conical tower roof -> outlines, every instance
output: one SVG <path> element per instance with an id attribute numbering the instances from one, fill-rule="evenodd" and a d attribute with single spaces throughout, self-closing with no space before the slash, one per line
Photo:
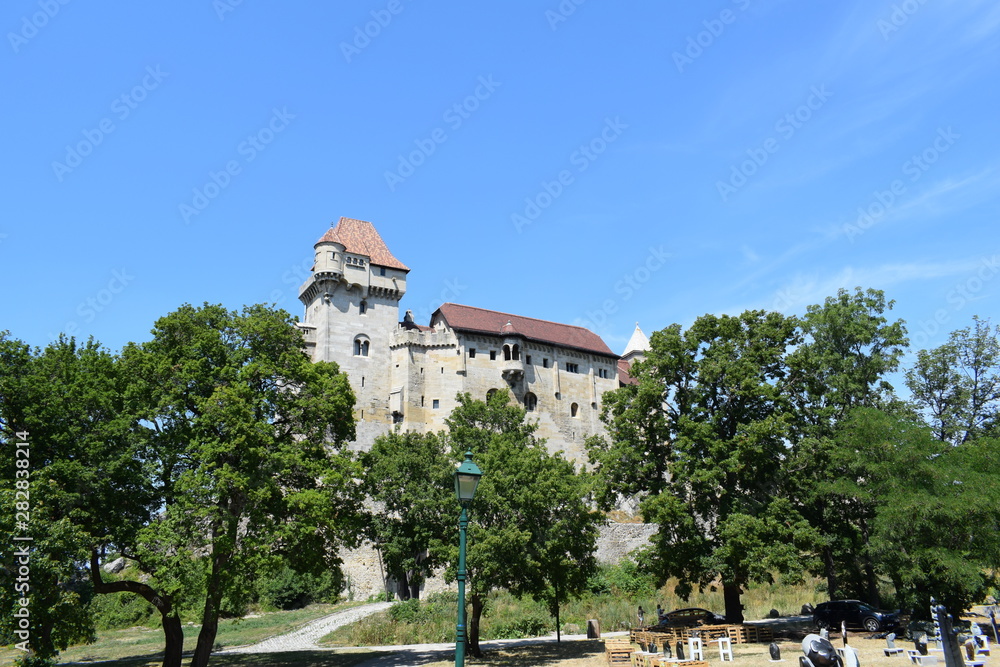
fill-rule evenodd
<path id="1" fill-rule="evenodd" d="M 627 344 L 622 356 L 625 358 L 650 351 L 650 345 L 648 337 L 642 331 L 637 322 L 633 333 Z"/>

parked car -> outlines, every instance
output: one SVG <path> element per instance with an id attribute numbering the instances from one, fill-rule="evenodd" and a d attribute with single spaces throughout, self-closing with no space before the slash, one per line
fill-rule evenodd
<path id="1" fill-rule="evenodd" d="M 813 612 L 814 623 L 821 628 L 839 628 L 842 622 L 846 622 L 847 626 L 853 628 L 862 628 L 869 632 L 881 632 L 897 627 L 900 623 L 900 616 L 899 611 L 889 611 L 877 609 L 866 603 L 856 600 L 834 600 L 817 605 Z"/>
<path id="2" fill-rule="evenodd" d="M 692 626 L 704 624 L 719 624 L 725 622 L 725 617 L 714 613 L 708 610 L 700 608 L 685 608 L 672 611 L 665 614 L 660 618 L 661 622 L 673 626 Z"/>

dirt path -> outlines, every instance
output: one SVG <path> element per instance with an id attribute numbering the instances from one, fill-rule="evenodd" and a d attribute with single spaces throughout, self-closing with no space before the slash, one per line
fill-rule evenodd
<path id="1" fill-rule="evenodd" d="M 388 608 L 393 603 L 385 602 L 362 605 L 334 613 L 311 622 L 292 632 L 265 640 L 257 644 L 225 650 L 219 653 L 264 653 L 309 650 L 319 650 L 324 647 L 316 645 L 317 640 L 337 628 L 354 622 L 374 613 Z"/>

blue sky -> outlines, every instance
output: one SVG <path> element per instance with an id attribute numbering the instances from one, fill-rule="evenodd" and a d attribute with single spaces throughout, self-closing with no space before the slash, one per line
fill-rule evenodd
<path id="1" fill-rule="evenodd" d="M 2 185 L 0 327 L 37 346 L 63 331 L 95 337 L 111 349 L 148 338 L 152 322 L 186 302 L 241 305 L 273 300 L 298 315 L 297 289 L 309 267 L 313 244 L 340 215 L 373 221 L 396 256 L 412 269 L 402 306 L 423 322 L 443 300 L 591 327 L 620 353 L 638 320 L 646 333 L 700 316 L 763 308 L 798 314 L 842 287 L 875 287 L 897 302 L 893 314 L 906 320 L 915 349 L 937 346 L 976 315 L 1000 320 L 1000 250 L 996 228 L 1000 188 L 1000 133 L 997 129 L 1000 6 L 993 2 L 846 0 L 835 3 L 741 0 L 683 3 L 577 0 L 439 5 L 408 0 L 323 3 L 184 0 L 168 3 L 87 3 L 69 0 L 9 0 L 0 12 L 5 141 L 0 173 Z"/>

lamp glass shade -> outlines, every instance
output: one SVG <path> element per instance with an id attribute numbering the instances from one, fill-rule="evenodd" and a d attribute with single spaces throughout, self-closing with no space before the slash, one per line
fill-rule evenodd
<path id="1" fill-rule="evenodd" d="M 454 474 L 456 495 L 459 501 L 464 504 L 471 502 L 475 494 L 476 488 L 482 475 L 481 471 L 472 460 L 472 456 L 471 452 L 466 452 L 466 459 L 461 465 L 457 467 Z"/>

